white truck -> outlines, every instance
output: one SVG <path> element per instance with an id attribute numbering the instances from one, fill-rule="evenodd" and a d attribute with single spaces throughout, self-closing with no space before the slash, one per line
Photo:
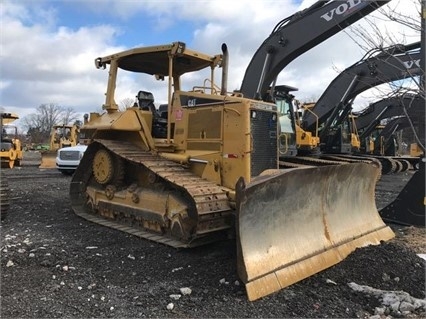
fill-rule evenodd
<path id="1" fill-rule="evenodd" d="M 84 154 L 87 148 L 87 145 L 83 145 L 77 144 L 79 145 L 69 147 L 65 147 L 58 149 L 56 159 L 56 167 L 59 171 L 65 175 L 72 175 L 80 163 L 80 161 Z"/>

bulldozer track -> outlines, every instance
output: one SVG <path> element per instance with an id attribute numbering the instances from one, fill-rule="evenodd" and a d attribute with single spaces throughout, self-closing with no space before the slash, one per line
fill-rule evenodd
<path id="1" fill-rule="evenodd" d="M 83 202 L 72 201 L 72 205 L 76 214 L 86 219 L 96 223 L 154 241 L 178 248 L 185 247 L 192 247 L 202 244 L 216 233 L 220 234 L 229 231 L 232 226 L 225 222 L 218 222 L 219 219 L 229 220 L 234 211 L 230 206 L 229 199 L 226 193 L 229 189 L 217 185 L 194 174 L 180 164 L 163 158 L 157 155 L 142 150 L 131 143 L 121 141 L 105 140 L 96 140 L 98 147 L 92 147 L 91 152 L 86 151 L 86 153 L 94 153 L 93 148 L 104 147 L 127 162 L 126 165 L 130 164 L 137 165 L 141 170 L 148 169 L 151 174 L 155 174 L 155 179 L 160 179 L 169 186 L 187 194 L 192 198 L 198 214 L 199 222 L 205 225 L 212 223 L 212 227 L 207 230 L 204 226 L 201 230 L 197 226 L 197 238 L 201 239 L 186 243 L 163 234 L 156 233 L 142 228 L 121 223 L 117 220 L 107 220 L 88 211 Z M 80 176 L 80 183 L 84 184 L 89 180 L 92 170 L 93 169 L 87 169 L 77 171 L 84 176 Z M 103 202 L 103 208 L 112 211 L 116 210 L 113 202 L 107 203 Z"/>

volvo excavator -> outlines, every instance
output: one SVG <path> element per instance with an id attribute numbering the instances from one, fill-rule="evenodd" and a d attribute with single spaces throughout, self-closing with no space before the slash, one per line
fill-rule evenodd
<path id="1" fill-rule="evenodd" d="M 409 120 L 406 116 L 402 116 L 386 120 L 386 124 L 378 124 L 371 134 L 373 141 L 372 143 L 369 138 L 366 140 L 370 141 L 371 152 L 376 154 L 397 157 L 409 161 L 411 165 L 410 169 L 417 169 L 419 161 L 423 155 L 422 146 L 424 143 L 424 134 L 416 134 L 421 141 L 421 145 L 417 142 L 411 142 L 415 139 L 413 132 L 412 133 L 413 122 Z M 401 138 L 397 135 L 402 131 L 404 138 L 411 137 L 408 141 L 408 145 L 404 140 L 401 144 L 398 140 Z"/>
<path id="2" fill-rule="evenodd" d="M 382 128 L 377 136 L 377 141 L 382 141 L 380 151 L 385 151 L 389 152 L 389 144 L 393 144 L 391 140 L 395 131 L 409 127 L 411 131 L 412 127 L 418 124 L 419 130 L 416 131 L 419 141 L 412 144 L 419 145 L 417 154 L 411 154 L 411 149 L 412 145 L 410 145 L 410 157 L 403 156 L 406 159 L 417 158 L 417 161 L 411 163 L 415 171 L 407 183 L 394 200 L 379 211 L 381 216 L 384 221 L 399 224 L 411 226 L 425 227 L 426 218 L 425 211 L 426 200 L 425 183 L 426 172 L 425 171 L 425 158 L 424 154 L 425 136 L 425 99 L 417 96 L 413 101 L 403 100 L 410 106 L 407 110 L 408 119 L 406 116 L 396 117 L 392 119 Z"/>
<path id="3" fill-rule="evenodd" d="M 98 69 L 110 68 L 103 115 L 93 114 L 81 129 L 90 139 L 88 147 L 71 181 L 70 195 L 73 211 L 78 215 L 91 221 L 151 240 L 178 248 L 194 247 L 214 241 L 232 238 L 236 241 L 238 274 L 245 285 L 249 300 L 257 300 L 338 263 L 358 247 L 379 244 L 394 237 L 394 233 L 380 218 L 374 201 L 374 188 L 381 168 L 372 164 L 360 163 L 289 169 L 279 169 L 280 116 L 275 103 L 261 98 L 271 84 L 254 85 L 259 89 L 248 94 L 247 82 L 243 82 L 243 90 L 227 92 L 228 49 L 224 43 L 220 54 L 210 55 L 190 49 L 181 41 L 169 44 L 132 49 L 96 59 L 95 64 Z M 335 32 L 378 8 L 388 1 L 320 1 L 307 11 L 317 17 L 316 28 L 310 28 L 315 34 L 321 25 L 331 37 L 330 26 Z M 147 74 L 167 85 L 167 111 L 160 114 L 153 109 L 154 97 L 152 93 L 144 90 L 138 92 L 135 106 L 120 112 L 114 98 L 120 70 Z M 185 88 L 182 75 L 210 70 L 210 76 L 201 85 Z M 264 51 L 271 43 L 281 49 L 285 41 L 279 28 L 257 53 Z M 221 85 L 215 85 L 216 68 L 221 68 Z M 256 54 L 253 65 L 264 59 Z M 305 24 L 295 14 L 294 22 Z M 281 57 L 266 59 L 277 62 Z M 307 45 L 299 50 L 309 50 Z"/>
<path id="4" fill-rule="evenodd" d="M 328 153 L 351 153 L 352 149 L 350 132 L 339 131 L 340 125 L 347 119 L 352 109 L 352 102 L 360 93 L 384 83 L 389 83 L 398 80 L 419 76 L 422 72 L 420 66 L 420 41 L 407 45 L 398 44 L 384 49 L 374 49 L 367 53 L 365 57 L 339 74 L 330 84 L 315 104 L 311 111 L 304 114 L 302 122 L 302 128 L 309 132 L 314 132 L 319 129 L 319 135 L 322 151 Z M 346 139 L 342 137 L 346 135 Z"/>
<path id="5" fill-rule="evenodd" d="M 371 50 L 365 57 L 341 73 L 335 78 L 310 110 L 304 113 L 301 124 L 302 130 L 313 133 L 318 131 L 322 159 L 352 161 L 362 161 L 367 158 L 359 156 L 360 141 L 354 119 L 351 113 L 353 100 L 361 93 L 371 88 L 381 84 L 418 76 L 422 73 L 419 66 L 420 56 L 420 41 L 409 45 L 395 45 L 388 48 Z M 381 161 L 383 175 L 395 172 L 403 165 L 392 158 L 375 156 L 376 160 Z M 306 152 L 306 147 L 302 150 Z"/>
<path id="6" fill-rule="evenodd" d="M 406 93 L 404 94 L 399 94 L 378 101 L 371 104 L 366 108 L 359 112 L 355 112 L 355 124 L 358 130 L 360 139 L 362 141 L 361 148 L 361 152 L 368 154 L 373 154 L 391 156 L 396 156 L 396 145 L 390 141 L 392 136 L 395 132 L 410 126 L 406 117 L 408 115 L 420 138 L 424 136 L 425 111 L 424 104 L 425 102 L 423 98 L 416 94 Z M 406 157 L 403 159 L 411 161 L 411 166 L 418 162 L 419 156 L 415 157 Z M 377 130 L 378 125 L 382 126 L 379 133 Z M 384 120 L 388 120 L 386 124 L 381 124 Z M 374 140 L 371 138 L 374 133 Z"/>
<path id="7" fill-rule="evenodd" d="M 350 112 L 352 108 L 352 103 L 356 96 L 368 89 L 384 83 L 423 75 L 424 71 L 420 67 L 421 54 L 420 49 L 420 41 L 409 45 L 398 45 L 382 50 L 377 55 L 374 49 L 367 54 L 365 58 L 348 68 L 337 77 L 332 82 L 308 114 L 304 114 L 301 127 L 311 133 L 318 130 L 322 149 L 321 157 L 331 160 L 339 160 L 343 158 L 349 161 L 361 161 L 365 158 L 364 154 L 358 154 L 352 155 L 351 132 L 343 129 L 351 127 L 348 123 Z M 425 180 L 424 169 L 416 172 L 395 200 L 387 208 L 380 211 L 380 215 L 387 221 L 419 226 L 425 226 L 425 194 L 419 185 L 419 180 Z M 377 156 L 373 158 L 380 160 L 383 174 L 396 172 L 405 166 L 405 159 L 396 161 L 396 157 Z M 424 98 L 420 98 L 419 102 L 424 106 Z M 336 153 L 340 155 L 345 153 L 349 155 L 335 157 Z M 357 155 L 363 155 L 360 159 Z"/>
<path id="8" fill-rule="evenodd" d="M 361 157 L 357 155 L 352 156 L 338 157 L 337 154 L 350 154 L 359 152 L 361 142 L 358 134 L 354 116 L 350 113 L 353 101 L 358 94 L 370 88 L 389 81 L 417 76 L 421 73 L 419 68 L 420 52 L 420 41 L 409 45 L 396 45 L 380 50 L 375 49 L 371 51 L 362 59 L 341 73 L 329 86 L 318 101 L 309 105 L 300 105 L 291 92 L 297 91 L 297 88 L 281 85 L 273 85 L 266 94 L 272 94 L 281 114 L 280 118 L 281 126 L 280 138 L 281 144 L 280 151 L 281 167 L 296 167 L 306 165 L 327 165 L 327 163 L 335 164 L 341 161 L 380 161 L 383 174 L 395 172 L 401 167 L 408 166 L 403 162 L 384 157 L 378 159 Z M 264 95 L 265 100 L 269 97 Z M 247 74 L 254 76 L 251 72 Z"/>

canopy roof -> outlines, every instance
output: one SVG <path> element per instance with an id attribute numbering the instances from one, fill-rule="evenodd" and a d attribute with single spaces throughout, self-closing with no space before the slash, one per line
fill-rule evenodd
<path id="1" fill-rule="evenodd" d="M 185 73 L 196 71 L 208 67 L 217 67 L 221 61 L 221 55 L 210 56 L 202 53 L 187 49 L 185 43 L 179 42 L 175 42 L 171 44 L 136 48 L 125 51 L 101 58 L 96 58 L 95 63 L 98 68 L 102 67 L 114 60 L 118 62 L 118 67 L 127 71 L 167 76 L 169 73 L 169 56 L 173 56 L 173 76 L 179 76 Z"/>

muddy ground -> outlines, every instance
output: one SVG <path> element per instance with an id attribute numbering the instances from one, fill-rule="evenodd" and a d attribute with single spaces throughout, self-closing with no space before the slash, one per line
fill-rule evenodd
<path id="1" fill-rule="evenodd" d="M 247 300 L 244 287 L 237 276 L 234 241 L 223 242 L 188 250 L 178 250 L 97 225 L 80 218 L 71 211 L 68 193 L 71 177 L 63 175 L 55 170 L 39 170 L 37 153 L 26 153 L 23 167 L 2 171 L 9 179 L 12 199 L 10 211 L 1 226 L 1 318 L 135 318 L 140 317 L 163 318 L 335 318 L 425 318 L 425 261 L 416 254 L 426 253 L 424 228 L 390 225 L 396 234 L 396 238 L 381 245 L 358 249 L 339 264 L 253 303 Z M 383 176 L 377 187 L 377 207 L 381 208 L 393 199 L 413 173 Z"/>

